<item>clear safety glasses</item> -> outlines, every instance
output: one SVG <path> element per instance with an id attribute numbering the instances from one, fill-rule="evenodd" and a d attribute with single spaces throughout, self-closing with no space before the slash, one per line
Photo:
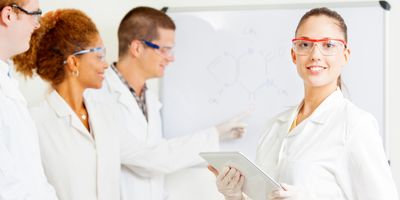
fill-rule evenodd
<path id="1" fill-rule="evenodd" d="M 104 62 L 105 62 L 106 54 L 106 48 L 104 47 L 97 47 L 93 48 L 87 49 L 77 51 L 70 55 L 75 56 L 89 53 L 96 52 L 97 52 L 97 56 L 99 60 L 99 61 Z M 66 60 L 62 63 L 66 64 L 67 62 Z"/>
<path id="2" fill-rule="evenodd" d="M 168 57 L 170 57 L 174 55 L 174 47 L 172 46 L 160 46 L 149 41 L 145 40 L 141 40 L 145 45 L 155 50 L 162 55 Z"/>
<path id="3" fill-rule="evenodd" d="M 297 55 L 309 55 L 312 51 L 314 47 L 314 46 L 318 46 L 318 48 L 323 55 L 326 56 L 333 56 L 347 48 L 347 44 L 344 40 L 338 39 L 329 39 L 331 38 L 323 39 L 317 39 L 299 38 L 295 38 L 291 40 L 293 45 L 292 47 L 294 51 Z"/>

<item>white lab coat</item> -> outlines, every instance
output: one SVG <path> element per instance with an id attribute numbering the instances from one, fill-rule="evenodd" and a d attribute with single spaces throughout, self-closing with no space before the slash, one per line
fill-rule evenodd
<path id="1" fill-rule="evenodd" d="M 217 151 L 219 148 L 219 143 L 218 134 L 214 128 L 207 129 L 187 136 L 166 140 L 162 138 L 162 123 L 160 115 L 161 104 L 155 96 L 149 91 L 146 92 L 146 97 L 148 112 L 148 122 L 145 118 L 135 99 L 126 86 L 121 81 L 117 75 L 110 67 L 106 72 L 105 79 L 101 90 L 93 90 L 86 92 L 87 101 L 93 101 L 105 105 L 100 108 L 104 111 L 102 114 L 108 116 L 109 120 L 119 124 L 123 131 L 137 140 L 144 143 L 157 146 L 161 149 L 166 150 L 153 157 L 142 158 L 151 161 L 155 159 L 165 158 L 167 160 L 160 165 L 165 168 L 164 173 L 171 173 L 184 168 L 203 163 L 203 160 L 197 154 L 202 151 Z M 153 176 L 150 178 L 145 178 L 137 175 L 136 171 L 126 168 L 123 163 L 122 169 L 121 194 L 123 200 L 143 199 L 148 200 L 160 200 L 164 199 L 164 175 Z"/>
<path id="2" fill-rule="evenodd" d="M 40 105 L 31 109 L 31 113 L 38 129 L 40 145 L 44 169 L 49 181 L 55 188 L 58 196 L 60 200 L 114 200 L 119 198 L 120 164 L 120 159 L 119 138 L 100 117 L 97 117 L 90 104 L 85 104 L 90 117 L 89 120 L 91 132 L 94 136 L 94 139 L 75 113 L 59 94 L 54 89 Z"/>
<path id="3" fill-rule="evenodd" d="M 42 168 L 36 128 L 28 112 L 26 101 L 20 92 L 17 85 L 17 81 L 7 75 L 10 69 L 8 64 L 0 60 L 0 200 L 53 200 L 57 199 L 53 188 L 48 184 Z"/>
<path id="4" fill-rule="evenodd" d="M 344 98 L 339 89 L 322 102 L 312 115 L 299 124 L 288 134 L 289 129 L 298 112 L 298 108 L 293 108 L 279 115 L 268 123 L 265 134 L 258 148 L 256 162 L 260 167 L 279 181 L 294 185 L 311 195 L 309 199 L 322 200 L 334 199 L 339 200 L 398 200 L 396 189 L 382 144 L 382 140 L 378 132 L 378 126 L 374 116 L 362 110 Z"/>
<path id="5" fill-rule="evenodd" d="M 114 115 L 100 115 L 108 106 L 94 102 L 85 102 L 86 107 L 89 114 L 89 120 L 91 132 L 94 136 L 94 140 L 90 135 L 88 131 L 71 108 L 57 92 L 53 90 L 46 98 L 44 102 L 38 106 L 31 109 L 31 113 L 38 128 L 40 145 L 44 168 L 49 181 L 55 188 L 58 196 L 60 200 L 111 200 L 120 199 L 120 184 L 121 162 L 129 169 L 133 170 L 141 177 L 157 176 L 171 170 L 165 167 L 165 163 L 171 162 L 168 158 L 158 156 L 169 150 L 169 145 L 164 143 L 156 146 L 145 145 L 129 134 L 122 133 L 118 124 L 112 122 Z"/>

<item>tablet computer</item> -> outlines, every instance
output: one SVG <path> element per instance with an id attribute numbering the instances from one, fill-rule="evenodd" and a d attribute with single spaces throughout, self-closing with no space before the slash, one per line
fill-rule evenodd
<path id="1" fill-rule="evenodd" d="M 267 199 L 267 195 L 274 189 L 281 188 L 281 185 L 273 178 L 268 174 L 264 172 L 240 152 L 202 152 L 198 154 L 208 162 L 208 163 L 219 171 L 222 171 L 223 167 L 228 166 L 233 167 L 241 171 L 245 178 L 243 189 L 243 192 L 248 196 L 254 200 L 263 200 Z"/>

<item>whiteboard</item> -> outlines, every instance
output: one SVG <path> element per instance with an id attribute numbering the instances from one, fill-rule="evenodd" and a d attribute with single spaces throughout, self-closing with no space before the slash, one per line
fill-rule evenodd
<path id="1" fill-rule="evenodd" d="M 192 133 L 198 130 L 209 127 L 244 111 L 253 111 L 252 115 L 245 120 L 249 125 L 247 134 L 240 140 L 221 144 L 221 151 L 242 151 L 249 159 L 254 159 L 257 145 L 266 121 L 277 114 L 299 103 L 303 96 L 303 84 L 297 74 L 295 65 L 291 61 L 290 53 L 291 43 L 297 23 L 303 14 L 315 5 L 307 5 L 294 5 L 283 7 L 275 6 L 267 8 L 258 7 L 240 8 L 214 8 L 179 10 L 168 13 L 177 24 L 176 39 L 175 62 L 168 67 L 160 86 L 164 136 L 170 138 Z M 346 88 L 345 95 L 357 105 L 373 114 L 381 127 L 381 133 L 385 141 L 385 63 L 385 11 L 377 4 L 364 5 L 365 4 L 338 5 L 332 8 L 340 13 L 347 23 L 351 55 L 349 63 L 344 69 L 342 76 Z M 179 200 L 187 199 L 200 200 L 204 199 L 213 200 L 222 199 L 215 186 L 215 178 L 205 168 L 190 168 L 167 176 L 166 183 L 169 199 Z"/>
<path id="2" fill-rule="evenodd" d="M 223 143 L 220 149 L 226 151 L 240 151 L 249 157 L 254 159 L 258 141 L 263 132 L 265 122 L 270 118 L 292 106 L 296 105 L 302 100 L 303 94 L 302 80 L 298 77 L 295 66 L 291 60 L 290 53 L 291 43 L 297 23 L 301 17 L 309 8 L 298 8 L 248 9 L 235 9 L 179 11 L 169 13 L 177 25 L 176 38 L 175 62 L 168 67 L 161 83 L 161 99 L 163 103 L 162 115 L 163 119 L 164 136 L 168 138 L 185 135 L 206 128 L 230 118 L 244 111 L 252 111 L 252 115 L 245 120 L 249 125 L 247 134 L 240 140 Z M 349 39 L 348 45 L 351 50 L 350 62 L 344 69 L 342 76 L 346 88 L 345 95 L 357 105 L 373 114 L 379 123 L 384 138 L 384 66 L 385 62 L 384 49 L 384 10 L 377 4 L 373 6 L 347 7 L 332 8 L 341 14 L 347 23 Z"/>

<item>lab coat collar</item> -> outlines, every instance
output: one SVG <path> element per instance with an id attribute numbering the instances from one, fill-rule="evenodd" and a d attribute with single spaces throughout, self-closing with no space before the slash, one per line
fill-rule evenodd
<path id="1" fill-rule="evenodd" d="M 107 70 L 106 81 L 108 85 L 108 87 L 111 93 L 117 93 L 118 97 L 118 102 L 120 103 L 127 108 L 130 113 L 132 113 L 143 126 L 147 126 L 147 121 L 136 102 L 136 100 L 133 96 L 129 90 L 122 82 L 114 70 L 110 67 Z M 149 105 L 149 101 L 153 100 L 147 96 L 148 92 L 146 92 L 146 100 L 147 105 Z M 148 107 L 150 110 L 149 106 Z"/>
<path id="2" fill-rule="evenodd" d="M 324 124 L 327 120 L 331 114 L 331 112 L 326 112 L 324 111 L 328 110 L 344 101 L 344 97 L 342 92 L 341 92 L 340 88 L 337 88 L 334 92 L 329 95 L 318 107 L 311 115 L 309 118 L 310 121 L 320 124 Z M 284 122 L 289 122 L 293 121 L 295 117 L 296 117 L 299 110 L 303 103 L 303 100 L 299 105 L 290 112 L 286 112 L 280 116 L 278 118 L 279 121 Z"/>
<path id="3" fill-rule="evenodd" d="M 67 103 L 58 93 L 56 90 L 53 90 L 47 97 L 46 99 L 50 106 L 55 112 L 59 118 L 69 117 L 70 123 L 70 125 L 79 131 L 85 134 L 89 135 L 88 131 L 86 128 L 72 109 Z"/>
<path id="4" fill-rule="evenodd" d="M 162 107 L 162 103 L 158 100 L 157 96 L 150 91 L 146 92 L 146 102 L 148 110 L 148 122 L 150 122 L 152 121 L 159 116 L 160 111 Z M 142 114 L 143 118 L 145 117 Z"/>
<path id="5" fill-rule="evenodd" d="M 0 59 L 0 74 L 3 75 L 8 76 L 9 73 L 11 69 L 11 66 L 9 62 L 6 62 Z"/>
<path id="6" fill-rule="evenodd" d="M 125 87 L 122 86 L 124 86 L 120 80 L 117 74 L 113 71 L 112 67 L 110 67 L 106 70 L 106 74 L 105 79 L 107 80 L 106 83 L 108 86 L 108 90 L 109 88 L 110 92 L 116 92 L 122 95 L 122 94 L 126 94 L 126 92 L 129 92 L 129 89 Z"/>
<path id="7" fill-rule="evenodd" d="M 106 83 L 108 84 L 108 89 L 109 89 L 111 93 L 117 93 L 119 96 L 119 102 L 126 106 L 131 110 L 132 108 L 128 105 L 132 105 L 132 102 L 129 101 L 135 101 L 134 97 L 131 95 L 129 90 L 122 82 L 119 78 L 117 74 L 113 70 L 110 66 L 107 70 L 106 81 L 107 79 Z"/>
<path id="8" fill-rule="evenodd" d="M 333 109 L 332 108 L 339 105 L 344 102 L 344 98 L 343 94 L 339 88 L 337 88 L 334 92 L 327 97 L 314 112 L 310 117 L 310 120 L 320 124 L 324 124 L 328 119 L 330 115 L 333 113 L 328 111 Z"/>
<path id="9" fill-rule="evenodd" d="M 11 77 L 9 75 L 11 68 L 10 62 L 6 62 L 2 60 L 0 60 L 0 87 L 4 95 L 5 95 L 24 104 L 26 107 L 27 103 L 24 97 L 21 93 L 18 87 L 18 81 Z"/>

